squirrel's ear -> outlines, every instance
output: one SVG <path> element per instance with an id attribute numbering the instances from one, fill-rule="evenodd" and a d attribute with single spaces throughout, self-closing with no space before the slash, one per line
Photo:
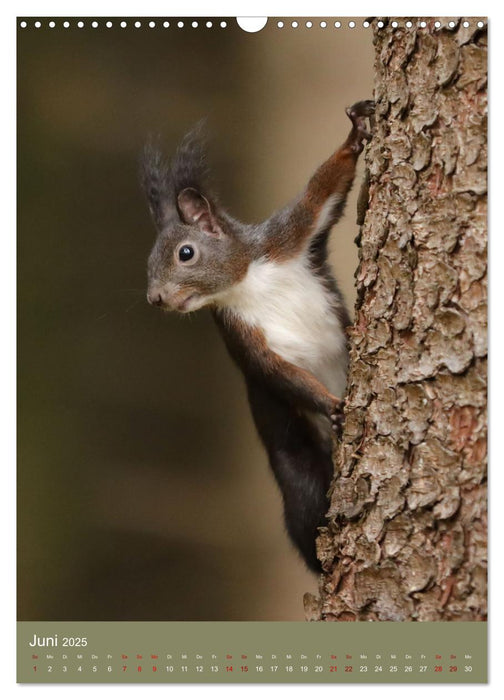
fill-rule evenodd
<path id="1" fill-rule="evenodd" d="M 178 195 L 177 202 L 181 217 L 184 223 L 198 226 L 200 230 L 210 235 L 217 237 L 222 237 L 223 233 L 212 211 L 212 208 L 208 200 L 194 188 L 189 187 L 182 190 Z"/>

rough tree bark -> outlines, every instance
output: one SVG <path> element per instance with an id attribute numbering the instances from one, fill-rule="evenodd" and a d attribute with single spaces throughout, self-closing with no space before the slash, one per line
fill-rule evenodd
<path id="1" fill-rule="evenodd" d="M 412 28 L 405 28 L 405 18 L 398 18 L 398 29 L 388 19 L 380 29 L 374 21 L 376 126 L 365 158 L 369 174 L 369 204 L 360 236 L 360 263 L 356 274 L 358 295 L 354 325 L 350 331 L 351 355 L 343 441 L 336 451 L 328 524 L 316 542 L 325 573 L 321 578 L 320 597 L 305 596 L 306 619 L 339 620 L 483 620 L 486 612 L 486 265 L 486 71 L 486 27 L 479 29 L 473 17 L 467 29 L 460 20 L 450 29 L 446 18 L 439 18 L 441 28 L 435 28 L 435 19 L 427 18 L 423 29 L 414 18 Z"/>

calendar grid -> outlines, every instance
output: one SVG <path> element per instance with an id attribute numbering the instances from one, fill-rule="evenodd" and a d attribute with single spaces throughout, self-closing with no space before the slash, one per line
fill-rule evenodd
<path id="1" fill-rule="evenodd" d="M 487 623 L 322 623 L 264 622 L 19 622 L 18 627 L 18 681 L 22 683 L 139 682 L 143 683 L 196 682 L 208 683 L 291 682 L 377 683 L 387 682 L 484 683 L 486 676 Z"/>

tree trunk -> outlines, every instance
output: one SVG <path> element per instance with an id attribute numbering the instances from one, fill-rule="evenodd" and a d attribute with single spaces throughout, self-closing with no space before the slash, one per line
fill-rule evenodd
<path id="1" fill-rule="evenodd" d="M 460 20 L 453 29 L 442 17 L 440 30 L 431 17 L 421 29 L 416 18 L 409 30 L 401 17 L 395 29 L 386 19 L 382 29 L 374 21 L 376 126 L 366 156 L 369 179 L 368 209 L 361 229 L 355 322 L 350 333 L 351 353 L 344 434 L 335 454 L 335 475 L 330 494 L 329 527 L 322 529 L 317 545 L 325 573 L 321 579 L 320 598 L 305 596 L 307 619 L 338 620 L 484 620 L 486 608 L 486 280 L 486 25 L 479 30 L 473 17 L 467 29 Z"/>

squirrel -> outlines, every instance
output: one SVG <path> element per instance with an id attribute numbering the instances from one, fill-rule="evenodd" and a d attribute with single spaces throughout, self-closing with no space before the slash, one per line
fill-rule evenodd
<path id="1" fill-rule="evenodd" d="M 341 431 L 348 359 L 346 328 L 351 323 L 344 301 L 327 262 L 327 241 L 332 226 L 340 219 L 354 178 L 356 163 L 366 140 L 370 139 L 365 120 L 374 113 L 374 101 L 360 101 L 345 111 L 353 124 L 347 140 L 312 176 L 301 196 L 260 224 L 245 225 L 228 215 L 208 186 L 208 172 L 199 126 L 185 136 L 171 163 L 167 164 L 158 148 L 150 144 L 145 148 L 141 166 L 141 178 L 158 234 L 148 261 L 148 303 L 165 309 L 186 313 L 209 306 L 229 352 L 244 375 L 253 419 L 283 497 L 286 529 L 310 569 L 320 573 L 315 544 L 318 528 L 324 525 L 328 505 L 327 494 L 333 473 L 332 454 L 333 434 Z"/>

